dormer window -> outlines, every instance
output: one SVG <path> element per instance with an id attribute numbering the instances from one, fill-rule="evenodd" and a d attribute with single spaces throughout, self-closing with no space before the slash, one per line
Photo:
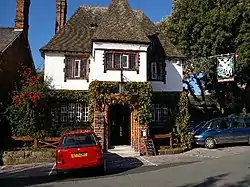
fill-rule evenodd
<path id="1" fill-rule="evenodd" d="M 136 71 L 138 70 L 139 62 L 139 54 L 136 52 L 128 52 L 110 51 L 106 51 L 105 54 L 105 66 L 106 70 L 122 70 L 120 69 L 131 71 Z"/>

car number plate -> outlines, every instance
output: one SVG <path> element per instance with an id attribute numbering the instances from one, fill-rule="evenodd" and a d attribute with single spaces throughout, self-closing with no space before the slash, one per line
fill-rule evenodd
<path id="1" fill-rule="evenodd" d="M 76 154 L 71 154 L 71 158 L 77 158 L 86 157 L 87 155 L 87 153 L 78 153 Z"/>

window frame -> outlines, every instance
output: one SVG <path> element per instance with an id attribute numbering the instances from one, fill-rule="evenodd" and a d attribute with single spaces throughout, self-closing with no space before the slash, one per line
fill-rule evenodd
<path id="1" fill-rule="evenodd" d="M 151 106 L 152 122 L 155 123 L 163 123 L 167 122 L 169 114 L 169 109 L 167 105 L 165 104 L 152 104 Z"/>
<path id="2" fill-rule="evenodd" d="M 157 67 L 157 63 L 156 62 L 152 62 L 150 68 L 151 66 L 150 72 L 151 70 L 151 79 L 153 80 L 157 80 L 158 78 Z M 156 72 L 153 72 L 153 71 L 154 67 Z"/>
<path id="3" fill-rule="evenodd" d="M 166 63 L 164 62 L 151 62 L 150 65 L 150 81 L 161 81 L 166 82 Z M 156 72 L 152 71 L 155 69 Z"/>
<path id="4" fill-rule="evenodd" d="M 107 70 L 111 70 L 115 71 L 119 70 L 130 71 L 138 71 L 139 67 L 139 52 L 135 51 L 126 51 L 110 50 L 106 50 L 104 53 L 104 63 L 105 71 Z M 119 54 L 120 58 L 119 68 L 116 68 L 115 65 L 115 55 Z M 123 64 L 123 56 L 127 56 L 127 67 L 124 67 Z M 131 67 L 131 60 L 133 55 L 135 55 L 135 60 L 134 67 Z M 111 54 L 111 68 L 109 67 L 107 57 L 109 55 Z"/>
<path id="5" fill-rule="evenodd" d="M 66 81 L 67 80 L 76 79 L 80 79 L 87 80 L 88 82 L 89 72 L 90 72 L 89 65 L 90 61 L 89 57 L 75 56 L 65 56 L 65 71 L 64 69 L 65 77 L 65 83 Z M 78 75 L 75 74 L 76 70 L 75 72 L 76 63 L 78 62 Z M 85 68 L 85 70 L 82 69 Z M 70 70 L 72 71 L 69 71 Z"/>
<path id="6" fill-rule="evenodd" d="M 85 123 L 89 122 L 89 111 L 87 103 L 77 103 L 71 102 L 69 103 L 64 103 L 60 105 L 60 122 L 65 123 L 75 123 L 73 122 L 81 123 Z"/>
<path id="7" fill-rule="evenodd" d="M 81 67 L 81 63 L 83 63 L 81 60 L 77 59 L 74 60 L 74 66 L 73 64 L 74 69 L 73 74 L 73 78 L 80 78 L 81 74 L 81 70 L 82 72 Z M 75 69 L 76 71 L 75 67 L 76 69 L 76 64 L 78 61 L 78 75 L 74 74 L 76 73 Z"/>

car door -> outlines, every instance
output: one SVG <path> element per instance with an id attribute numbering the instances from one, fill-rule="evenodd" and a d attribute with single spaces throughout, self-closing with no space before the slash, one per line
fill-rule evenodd
<path id="1" fill-rule="evenodd" d="M 218 145 L 219 144 L 231 143 L 233 137 L 232 136 L 231 130 L 230 127 L 230 119 L 221 119 L 219 124 L 217 124 L 215 135 L 215 137 Z"/>
<path id="2" fill-rule="evenodd" d="M 242 117 L 235 117 L 237 118 L 232 118 L 231 124 L 232 134 L 234 138 L 234 143 L 239 143 L 248 141 L 247 131 L 246 130 L 244 120 Z"/>

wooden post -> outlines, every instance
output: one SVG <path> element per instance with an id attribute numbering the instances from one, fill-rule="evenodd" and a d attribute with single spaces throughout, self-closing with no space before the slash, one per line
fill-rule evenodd
<path id="1" fill-rule="evenodd" d="M 170 146 L 172 149 L 173 145 L 173 136 L 171 132 L 170 134 Z"/>
<path id="2" fill-rule="evenodd" d="M 34 137 L 34 149 L 38 149 L 38 137 Z"/>

